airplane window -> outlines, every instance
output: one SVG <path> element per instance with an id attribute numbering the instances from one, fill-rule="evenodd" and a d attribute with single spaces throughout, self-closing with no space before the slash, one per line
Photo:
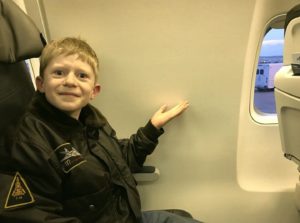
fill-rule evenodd
<path id="1" fill-rule="evenodd" d="M 259 113 L 276 114 L 275 102 L 274 93 L 274 76 L 281 67 L 283 63 L 283 56 L 284 34 L 284 28 L 270 28 L 264 37 L 260 52 L 256 75 L 255 87 L 254 100 L 254 104 L 255 110 Z"/>

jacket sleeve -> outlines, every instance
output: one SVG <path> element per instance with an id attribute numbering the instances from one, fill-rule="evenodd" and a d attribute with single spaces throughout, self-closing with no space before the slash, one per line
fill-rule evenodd
<path id="1" fill-rule="evenodd" d="M 152 124 L 150 120 L 145 126 L 138 129 L 137 133 L 134 134 L 129 137 L 131 138 L 126 139 L 122 139 L 118 140 L 121 147 L 122 153 L 124 157 L 132 172 L 136 172 L 142 167 L 144 162 L 145 162 L 147 155 L 151 154 L 154 150 L 158 143 L 158 137 L 164 133 L 164 129 L 156 129 Z"/>
<path id="2" fill-rule="evenodd" d="M 22 143 L 16 143 L 10 151 L 10 156 L 0 151 L 0 157 L 1 161 L 0 168 L 0 180 L 1 184 L 0 191 L 0 222 L 11 223 L 21 222 L 24 223 L 35 223 L 39 222 L 52 223 L 80 223 L 80 219 L 74 218 L 64 217 L 60 215 L 62 208 L 62 204 L 59 203 L 59 198 L 61 195 L 61 178 L 55 167 L 53 160 L 45 150 L 31 142 L 27 143 L 23 141 Z"/>

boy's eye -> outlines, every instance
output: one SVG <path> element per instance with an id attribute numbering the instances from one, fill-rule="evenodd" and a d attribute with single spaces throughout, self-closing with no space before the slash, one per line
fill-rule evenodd
<path id="1" fill-rule="evenodd" d="M 55 69 L 54 74 L 59 76 L 63 75 L 63 71 L 61 70 L 56 70 Z"/>
<path id="2" fill-rule="evenodd" d="M 79 73 L 78 76 L 79 78 L 83 79 L 88 77 L 89 76 L 85 73 Z"/>

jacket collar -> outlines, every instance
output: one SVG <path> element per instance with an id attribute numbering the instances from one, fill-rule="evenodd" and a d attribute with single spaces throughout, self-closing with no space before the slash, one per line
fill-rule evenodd
<path id="1" fill-rule="evenodd" d="M 30 112 L 31 112 L 42 119 L 45 120 L 52 125 L 65 133 L 68 132 L 71 134 L 81 128 L 87 127 L 87 129 L 98 129 L 104 126 L 107 122 L 105 117 L 93 106 L 89 104 L 82 108 L 79 120 L 77 120 L 68 115 L 55 107 L 48 102 L 44 94 L 37 91 L 29 108 Z"/>

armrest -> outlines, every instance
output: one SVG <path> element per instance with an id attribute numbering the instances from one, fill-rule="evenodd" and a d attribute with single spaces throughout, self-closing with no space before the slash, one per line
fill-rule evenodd
<path id="1" fill-rule="evenodd" d="M 147 182 L 154 181 L 158 179 L 160 174 L 159 169 L 153 166 L 143 166 L 142 168 L 137 171 L 138 172 L 133 173 L 133 175 L 137 182 Z"/>

